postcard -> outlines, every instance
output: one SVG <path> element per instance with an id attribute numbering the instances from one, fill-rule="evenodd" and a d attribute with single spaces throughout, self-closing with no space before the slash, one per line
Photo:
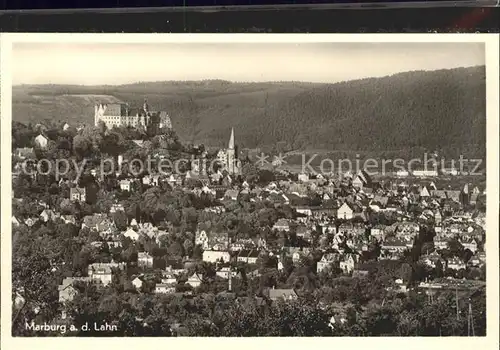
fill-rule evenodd
<path id="1" fill-rule="evenodd" d="M 470 346 L 492 349 L 498 347 L 498 194 L 499 77 L 498 34 L 477 34 L 275 35 L 263 34 L 1 34 L 1 41 L 2 215 L 2 345 L 7 348 L 120 347 L 136 344 L 169 346 L 164 337 L 176 345 L 221 348 L 239 346 L 338 346 L 388 348 L 458 348 Z"/>

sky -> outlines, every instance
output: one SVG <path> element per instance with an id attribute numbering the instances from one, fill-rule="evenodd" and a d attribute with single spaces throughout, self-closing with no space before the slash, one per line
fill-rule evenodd
<path id="1" fill-rule="evenodd" d="M 485 49 L 483 43 L 442 43 L 285 43 L 153 43 L 136 44 L 110 43 L 15 43 L 13 47 L 13 84 L 49 84 L 114 85 L 151 81 L 220 79 L 238 82 L 280 81 L 298 81 L 331 83 L 368 77 L 379 77 L 406 71 L 443 69 L 485 65 Z"/>

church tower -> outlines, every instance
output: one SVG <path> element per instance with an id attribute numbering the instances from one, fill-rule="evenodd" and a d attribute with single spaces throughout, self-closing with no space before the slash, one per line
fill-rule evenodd
<path id="1" fill-rule="evenodd" d="M 227 169 L 230 174 L 234 174 L 235 172 L 235 164 L 236 160 L 235 147 L 234 132 L 234 128 L 232 128 L 227 151 Z"/>
<path id="2" fill-rule="evenodd" d="M 144 100 L 143 109 L 143 113 L 141 113 L 139 120 L 139 125 L 145 127 L 147 126 L 149 117 L 148 118 L 149 112 L 149 108 L 146 97 Z"/>

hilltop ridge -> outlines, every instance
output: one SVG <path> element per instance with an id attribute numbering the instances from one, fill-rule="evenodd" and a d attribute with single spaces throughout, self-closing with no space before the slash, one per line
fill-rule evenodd
<path id="1" fill-rule="evenodd" d="M 70 123 L 93 122 L 93 104 L 100 102 L 126 102 L 133 105 L 141 105 L 146 96 L 152 109 L 168 111 L 177 134 L 187 142 L 203 143 L 209 146 L 221 146 L 225 144 L 231 127 L 235 128 L 237 141 L 241 147 L 274 147 L 278 144 L 285 150 L 368 150 L 377 151 L 422 148 L 481 154 L 485 153 L 486 127 L 486 89 L 485 66 L 432 71 L 412 71 L 379 78 L 368 78 L 331 84 L 292 82 L 237 83 L 220 80 L 173 82 L 151 82 L 112 86 L 41 85 L 13 86 L 13 120 L 23 122 L 36 122 L 47 118 L 65 120 Z"/>

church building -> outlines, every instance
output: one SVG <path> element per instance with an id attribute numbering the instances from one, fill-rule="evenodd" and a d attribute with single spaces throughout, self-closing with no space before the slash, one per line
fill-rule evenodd
<path id="1" fill-rule="evenodd" d="M 240 162 L 237 156 L 237 152 L 235 144 L 234 132 L 234 128 L 232 128 L 228 148 L 219 150 L 217 157 L 218 163 L 222 166 L 222 170 L 226 170 L 229 174 L 238 175 L 241 171 L 240 166 Z"/>

